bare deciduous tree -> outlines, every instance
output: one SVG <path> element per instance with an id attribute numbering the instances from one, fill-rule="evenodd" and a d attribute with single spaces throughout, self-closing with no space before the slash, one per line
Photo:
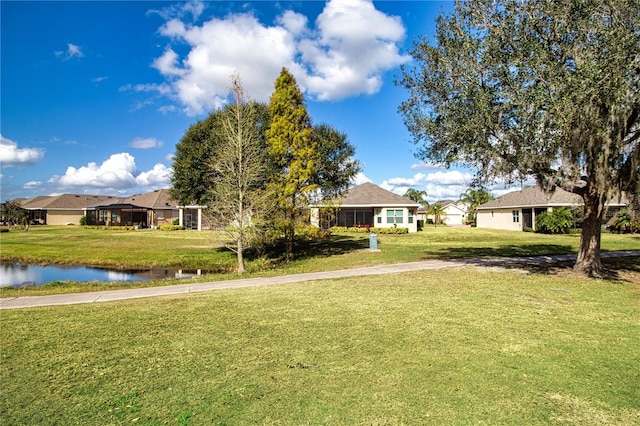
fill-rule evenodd
<path id="1" fill-rule="evenodd" d="M 224 232 L 232 243 L 226 246 L 237 254 L 238 273 L 245 273 L 244 251 L 261 244 L 269 229 L 268 222 L 275 203 L 266 185 L 269 160 L 261 126 L 263 116 L 260 112 L 260 105 L 248 99 L 238 75 L 232 75 L 231 80 L 231 89 L 234 101 L 224 109 L 222 117 L 222 133 L 209 165 L 218 178 L 211 190 L 211 203 L 207 215 L 214 229 Z"/>

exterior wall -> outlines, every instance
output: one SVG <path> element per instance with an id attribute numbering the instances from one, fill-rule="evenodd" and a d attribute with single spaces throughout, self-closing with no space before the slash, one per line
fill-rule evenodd
<path id="1" fill-rule="evenodd" d="M 400 228 L 408 228 L 410 233 L 417 232 L 417 222 L 418 220 L 417 209 L 411 209 L 404 207 L 387 207 L 383 208 L 359 208 L 356 210 L 366 210 L 370 211 L 373 210 L 373 222 L 370 226 L 377 228 L 393 228 L 394 226 Z M 320 226 L 319 219 L 319 208 L 310 208 L 310 223 L 315 226 Z M 394 222 L 389 222 L 389 210 L 395 211 L 401 211 L 400 214 L 393 214 L 392 217 Z M 344 208 L 353 211 L 355 208 Z M 410 216 L 410 209 L 412 213 Z"/>
<path id="2" fill-rule="evenodd" d="M 402 207 L 387 207 L 383 208 L 374 208 L 374 227 L 379 228 L 392 228 L 396 227 L 401 228 L 408 228 L 409 232 L 412 233 L 417 232 L 417 222 L 418 220 L 417 209 L 411 209 L 413 213 L 411 216 L 409 213 L 410 208 Z M 394 215 L 392 216 L 398 219 L 401 217 L 401 223 L 389 223 L 389 210 L 395 211 L 400 210 L 402 211 L 401 215 Z"/>
<path id="3" fill-rule="evenodd" d="M 484 228 L 510 230 L 522 231 L 522 213 L 521 209 L 508 208 L 506 209 L 478 210 L 476 218 L 478 228 Z M 513 222 L 513 210 L 518 211 L 520 222 Z"/>
<path id="4" fill-rule="evenodd" d="M 149 221 L 149 225 L 158 226 L 167 225 L 171 225 L 174 218 L 174 212 L 177 219 L 179 212 L 171 209 L 160 209 L 153 211 L 153 220 Z"/>
<path id="5" fill-rule="evenodd" d="M 83 211 L 56 210 L 47 210 L 47 216 L 46 223 L 49 225 L 64 225 L 68 223 L 72 223 L 78 226 L 80 219 L 84 215 Z"/>

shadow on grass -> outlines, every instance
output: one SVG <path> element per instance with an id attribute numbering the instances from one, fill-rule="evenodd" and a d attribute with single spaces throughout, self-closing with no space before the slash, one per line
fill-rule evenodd
<path id="1" fill-rule="evenodd" d="M 358 250 L 369 248 L 369 240 L 364 238 L 361 239 L 350 236 L 334 235 L 327 238 L 315 240 L 296 240 L 293 253 L 295 260 L 302 260 L 310 258 L 329 257 L 349 253 Z M 272 260 L 284 261 L 286 250 L 285 240 L 280 240 L 265 249 L 261 254 L 256 252 L 248 254 L 252 258 L 263 256 Z"/>
<path id="2" fill-rule="evenodd" d="M 447 248 L 425 252 L 426 258 L 457 259 L 464 259 L 480 266 L 499 267 L 507 269 L 514 269 L 525 270 L 532 273 L 537 273 L 568 276 L 572 275 L 581 276 L 573 270 L 576 254 L 576 249 L 568 245 L 561 245 L 545 244 L 543 245 L 507 245 L 495 247 L 483 247 L 479 248 L 465 247 Z M 629 256 L 625 257 L 607 257 L 606 252 L 603 252 L 601 261 L 604 269 L 601 278 L 617 281 L 624 281 L 640 283 L 640 257 Z"/>
<path id="3" fill-rule="evenodd" d="M 602 273 L 598 277 L 606 280 L 635 283 L 640 284 L 640 257 L 617 257 L 605 258 L 601 258 L 603 269 Z M 572 259 L 570 260 L 544 261 L 537 263 L 522 264 L 513 263 L 510 265 L 504 265 L 504 267 L 518 269 L 523 269 L 533 273 L 537 273 L 562 276 L 571 276 L 582 277 L 573 268 L 576 260 Z"/>
<path id="4" fill-rule="evenodd" d="M 521 245 L 506 245 L 490 247 L 454 247 L 440 248 L 436 250 L 428 250 L 424 252 L 426 259 L 430 258 L 453 259 L 465 258 L 468 259 L 497 257 L 521 257 L 532 256 L 561 255 L 575 253 L 575 248 L 569 245 L 547 244 L 523 244 Z"/>

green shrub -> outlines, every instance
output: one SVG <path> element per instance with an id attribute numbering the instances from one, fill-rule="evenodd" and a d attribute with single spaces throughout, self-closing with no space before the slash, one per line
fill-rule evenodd
<path id="1" fill-rule="evenodd" d="M 573 223 L 573 216 L 570 210 L 564 207 L 558 207 L 549 212 L 549 211 L 544 212 L 536 216 L 536 232 L 548 234 L 567 234 Z"/>
<path id="2" fill-rule="evenodd" d="M 183 230 L 184 228 L 183 226 L 175 225 L 162 225 L 158 228 L 162 231 L 168 231 Z"/>
<path id="3" fill-rule="evenodd" d="M 331 227 L 331 232 L 334 233 L 341 233 L 348 232 L 348 228 L 341 226 L 335 226 Z"/>
<path id="4" fill-rule="evenodd" d="M 298 226 L 295 230 L 296 237 L 302 238 L 310 240 L 316 240 L 325 238 L 331 234 L 331 230 L 324 230 L 316 226 L 308 224 Z"/>
<path id="5" fill-rule="evenodd" d="M 624 233 L 634 233 L 640 231 L 640 221 L 633 218 L 630 211 L 627 209 L 621 209 L 616 213 L 615 218 L 612 224 L 609 228 L 611 232 Z"/>
<path id="6" fill-rule="evenodd" d="M 135 226 L 120 226 L 94 225 L 86 225 L 81 227 L 84 229 L 104 230 L 111 231 L 135 230 Z"/>
<path id="7" fill-rule="evenodd" d="M 87 225 L 87 221 L 88 221 L 86 216 L 82 216 L 79 221 L 79 225 L 81 226 L 85 226 Z"/>
<path id="8" fill-rule="evenodd" d="M 371 228 L 370 231 L 371 232 L 378 234 L 408 234 L 409 232 L 408 228 L 395 227 L 393 228 Z"/>
<path id="9" fill-rule="evenodd" d="M 356 233 L 368 233 L 370 232 L 370 228 L 362 227 L 351 227 L 347 229 L 349 231 L 347 232 Z"/>

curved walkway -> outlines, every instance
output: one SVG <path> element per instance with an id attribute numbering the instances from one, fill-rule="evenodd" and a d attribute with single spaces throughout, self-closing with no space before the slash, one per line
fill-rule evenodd
<path id="1" fill-rule="evenodd" d="M 446 260 L 428 260 L 408 263 L 390 264 L 368 267 L 270 277 L 261 277 L 201 283 L 195 283 L 121 290 L 109 290 L 92 292 L 6 298 L 0 298 L 0 309 L 9 309 L 61 305 L 104 302 L 158 296 L 174 295 L 225 289 L 289 283 L 360 276 L 377 275 L 466 266 L 506 266 L 513 267 L 518 266 L 551 264 L 559 262 L 575 261 L 577 255 L 556 255 L 552 256 L 538 256 L 514 258 L 458 259 Z M 622 257 L 640 257 L 640 250 L 633 251 L 601 252 L 601 258 Z"/>

